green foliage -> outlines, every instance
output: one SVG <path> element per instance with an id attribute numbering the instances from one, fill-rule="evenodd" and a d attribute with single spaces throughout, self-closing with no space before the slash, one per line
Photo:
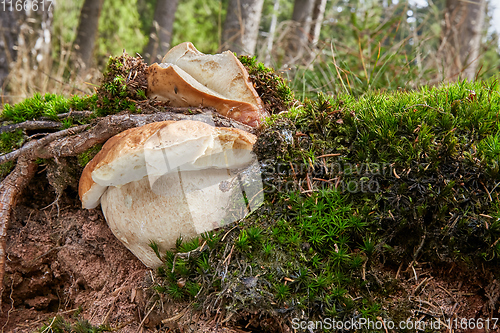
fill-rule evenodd
<path id="1" fill-rule="evenodd" d="M 97 144 L 77 156 L 78 163 L 81 167 L 85 167 L 95 156 L 101 149 L 102 148 L 102 144 Z"/>
<path id="2" fill-rule="evenodd" d="M 337 0 L 331 3 L 327 10 L 318 45 L 320 51 L 307 67 L 293 68 L 288 72 L 292 88 L 300 99 L 313 98 L 319 92 L 333 95 L 344 93 L 360 96 L 373 90 L 398 91 L 417 88 L 428 83 L 446 79 L 441 77 L 442 61 L 437 51 L 442 42 L 441 23 L 444 7 L 444 1 L 433 2 L 424 7 L 411 6 L 407 1 L 400 1 L 395 4 L 378 0 L 366 2 Z M 492 76 L 498 77 L 498 65 L 500 56 L 498 52 L 498 35 L 488 35 L 488 46 L 484 45 L 478 71 L 478 78 L 486 79 Z"/>
<path id="3" fill-rule="evenodd" d="M 120 54 L 126 49 L 130 54 L 141 53 L 148 40 L 150 26 L 144 27 L 144 19 L 151 23 L 154 10 L 154 4 L 147 1 L 139 0 L 126 0 L 122 1 L 114 0 L 104 2 L 99 20 L 98 37 L 96 41 L 95 56 L 97 65 L 102 69 L 105 65 L 108 57 L 115 54 Z M 76 36 L 76 31 L 80 18 L 80 14 L 84 1 L 82 0 L 75 0 L 67 2 L 59 2 L 53 7 L 54 11 L 53 40 L 53 50 L 52 54 L 56 63 L 65 66 L 66 59 L 61 55 L 71 50 L 71 46 Z"/>
<path id="4" fill-rule="evenodd" d="M 295 100 L 293 91 L 290 88 L 287 81 L 272 69 L 267 67 L 262 63 L 257 61 L 256 57 L 240 56 L 239 59 L 243 65 L 247 68 L 250 77 L 254 83 L 257 92 L 261 98 L 264 104 L 268 106 L 270 113 L 273 114 L 288 110 L 291 105 Z"/>
<path id="5" fill-rule="evenodd" d="M 0 134 L 0 153 L 5 154 L 19 148 L 24 144 L 25 140 L 25 136 L 20 128 L 12 132 L 5 132 Z M 0 165 L 0 178 L 2 179 L 8 175 L 13 169 L 15 165 L 13 160 Z"/>
<path id="6" fill-rule="evenodd" d="M 157 243 L 155 241 L 151 240 L 149 244 L 149 245 L 153 251 L 154 251 L 156 256 L 161 260 L 162 258 L 161 253 L 160 255 L 159 247 Z"/>
<path id="7" fill-rule="evenodd" d="M 477 146 L 478 156 L 480 156 L 482 162 L 485 166 L 490 174 L 494 176 L 498 175 L 499 171 L 500 155 L 500 131 L 498 132 L 487 136 L 479 142 Z"/>
<path id="8" fill-rule="evenodd" d="M 286 301 L 290 294 L 289 286 L 284 284 L 278 284 L 276 287 L 276 298 L 280 301 Z"/>
<path id="9" fill-rule="evenodd" d="M 250 243 L 248 233 L 246 230 L 241 230 L 241 231 L 235 243 L 235 246 L 239 249 L 244 252 L 249 250 L 250 248 Z"/>
<path id="10" fill-rule="evenodd" d="M 21 129 L 17 129 L 13 132 L 5 132 L 0 134 L 0 152 L 3 153 L 7 153 L 19 148 L 23 145 L 25 138 Z"/>
<path id="11" fill-rule="evenodd" d="M 138 0 L 110 0 L 103 3 L 102 13 L 99 19 L 99 34 L 96 51 L 98 58 L 102 60 L 102 65 L 104 65 L 107 58 L 111 55 L 120 54 L 125 50 L 132 54 L 141 53 L 148 41 L 149 31 L 145 31 L 141 30 L 142 26 L 140 17 L 137 9 L 138 5 Z"/>
<path id="12" fill-rule="evenodd" d="M 182 242 L 178 248 L 178 251 L 181 253 L 186 253 L 192 251 L 196 249 L 201 245 L 200 240 L 200 239 L 196 237 L 190 240 L 191 241 Z"/>
<path id="13" fill-rule="evenodd" d="M 412 254 L 425 236 L 426 249 L 437 248 L 441 258 L 447 257 L 451 260 L 481 261 L 483 257 L 494 258 L 495 239 L 487 227 L 490 222 L 484 215 L 497 214 L 498 208 L 493 204 L 498 198 L 500 144 L 499 129 L 500 90 L 496 81 L 470 83 L 464 81 L 432 88 L 422 87 L 419 91 L 391 93 L 370 92 L 356 100 L 350 95 L 341 95 L 336 99 L 328 99 L 321 95 L 313 102 L 308 102 L 300 113 L 293 115 L 293 123 L 275 118 L 275 124 L 268 124 L 270 132 L 282 131 L 283 122 L 290 125 L 289 130 L 299 134 L 283 153 L 287 160 L 295 164 L 295 175 L 290 168 L 284 168 L 287 172 L 274 182 L 279 192 L 283 182 L 288 183 L 294 178 L 322 178 L 312 182 L 318 194 L 336 184 L 344 201 L 339 203 L 341 208 L 359 207 L 351 219 L 333 214 L 331 223 L 326 223 L 325 215 L 337 206 L 328 199 L 311 196 L 318 212 L 297 217 L 307 241 L 319 253 L 330 257 L 334 266 L 359 265 L 360 257 L 353 265 L 350 250 L 355 245 L 370 259 L 374 259 L 382 252 L 393 262 L 413 259 Z M 436 260 L 435 253 L 424 250 L 422 255 L 429 260 Z M 316 156 L 330 155 L 323 168 Z M 293 208 L 297 196 L 288 199 L 289 207 Z M 333 253 L 329 243 L 337 244 Z M 270 147 L 281 144 L 278 139 Z M 286 239 L 289 235 L 284 237 L 278 232 L 278 238 Z"/>
<path id="14" fill-rule="evenodd" d="M 14 161 L 9 161 L 0 165 L 0 178 L 2 179 L 6 177 L 14 168 Z"/>
<path id="15" fill-rule="evenodd" d="M 52 56 L 55 62 L 64 61 L 61 56 L 62 52 L 71 50 L 71 46 L 76 36 L 76 28 L 78 25 L 80 13 L 84 0 L 76 0 L 72 1 L 63 1 L 52 7 L 54 16 L 53 23 L 53 36 L 57 37 L 52 39 Z"/>
<path id="16" fill-rule="evenodd" d="M 324 190 L 305 198 L 296 192 L 284 193 L 279 201 L 272 204 L 268 202 L 242 226 L 222 231 L 225 240 L 221 243 L 219 234 L 203 234 L 203 242 L 197 238 L 187 242 L 179 238 L 175 252 L 168 252 L 161 257 L 164 264 L 157 270 L 161 278 L 155 289 L 158 293 L 167 295 L 174 300 L 191 300 L 195 297 L 197 303 L 210 309 L 212 297 L 223 297 L 226 308 L 248 310 L 254 308 L 265 311 L 273 301 L 282 305 L 302 304 L 313 313 L 321 313 L 321 305 L 328 300 L 329 304 L 344 304 L 346 290 L 353 286 L 357 286 L 356 277 L 366 258 L 358 244 L 366 235 L 366 228 L 353 217 L 356 213 L 337 191 Z M 308 242 L 315 232 L 324 238 L 321 246 Z M 288 208 L 285 216 L 281 209 L 285 204 Z M 258 289 L 261 296 L 256 299 L 253 295 Z M 209 246 L 200 247 L 199 243 L 205 243 Z"/>
<path id="17" fill-rule="evenodd" d="M 101 116 L 118 113 L 122 111 L 135 112 L 139 111 L 136 107 L 136 102 L 146 99 L 143 87 L 140 85 L 144 83 L 147 65 L 139 57 L 133 58 L 124 53 L 121 57 L 110 57 L 107 65 L 101 85 L 97 92 L 97 102 L 96 115 Z M 134 75 L 134 79 L 130 79 L 130 75 L 133 71 L 138 74 Z"/>
<path id="18" fill-rule="evenodd" d="M 57 122 L 59 119 L 57 115 L 69 112 L 71 110 L 76 111 L 91 110 L 94 108 L 96 97 L 95 95 L 89 96 L 73 96 L 69 99 L 60 95 L 47 93 L 43 95 L 39 93 L 35 93 L 33 97 L 25 99 L 21 102 L 14 105 L 4 104 L 2 114 L 2 118 L 17 123 L 23 122 L 29 120 L 34 120 L 41 117 L 47 117 Z"/>
<path id="19" fill-rule="evenodd" d="M 22 122 L 28 120 L 33 120 L 42 116 L 46 116 L 52 119 L 57 119 L 57 114 L 67 112 L 68 110 L 68 104 L 66 98 L 52 94 L 47 94 L 43 96 L 39 93 L 36 93 L 33 97 L 25 99 L 24 101 L 13 106 L 5 103 L 2 115 L 2 117 L 7 120 L 11 120 L 15 122 Z"/>
<path id="20" fill-rule="evenodd" d="M 203 53 L 217 53 L 220 43 L 222 27 L 226 13 L 226 3 L 219 1 L 188 0 L 179 2 L 177 9 L 173 28 L 172 45 L 176 45 L 183 42 L 190 41 Z"/>

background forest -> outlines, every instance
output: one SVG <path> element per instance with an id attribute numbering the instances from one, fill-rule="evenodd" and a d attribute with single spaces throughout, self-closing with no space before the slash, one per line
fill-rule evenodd
<path id="1" fill-rule="evenodd" d="M 498 32 L 491 28 L 491 14 L 495 1 L 462 2 L 457 0 L 437 0 L 417 5 L 415 1 L 378 0 L 173 0 L 74 0 L 46 2 L 44 9 L 23 11 L 10 10 L 8 0 L 1 4 L 6 10 L 0 10 L 3 37 L 0 41 L 0 80 L 2 103 L 18 101 L 37 92 L 51 92 L 67 94 L 91 93 L 110 55 L 118 55 L 125 51 L 130 55 L 140 54 L 151 63 L 160 59 L 171 46 L 189 40 L 203 53 L 213 53 L 225 49 L 253 55 L 266 64 L 280 70 L 290 81 L 299 98 L 314 96 L 320 91 L 326 94 L 347 92 L 358 95 L 372 89 L 409 89 L 426 84 L 433 85 L 447 80 L 486 78 L 498 75 L 500 64 L 498 44 Z M 23 1 L 32 9 L 36 1 Z"/>

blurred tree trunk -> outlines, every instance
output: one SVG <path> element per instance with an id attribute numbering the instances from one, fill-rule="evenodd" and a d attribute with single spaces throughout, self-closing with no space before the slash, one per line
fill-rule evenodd
<path id="1" fill-rule="evenodd" d="M 480 55 L 481 39 L 485 20 L 486 8 L 486 0 L 447 0 L 445 9 L 443 34 L 438 54 L 444 68 L 443 79 L 455 80 L 459 77 L 474 80 Z"/>
<path id="2" fill-rule="evenodd" d="M 20 25 L 18 20 L 20 15 L 24 14 L 24 12 L 4 10 L 0 11 L 0 92 L 3 96 L 5 92 L 5 88 L 6 79 L 9 74 L 10 70 L 9 66 L 17 59 L 17 51 L 14 46 L 17 45 L 17 41 L 20 30 Z"/>
<path id="3" fill-rule="evenodd" d="M 230 0 L 229 3 L 227 13 L 222 32 L 222 50 L 230 50 L 239 54 L 253 55 L 255 52 L 257 41 L 260 21 L 264 0 Z"/>
<path id="4" fill-rule="evenodd" d="M 320 36 L 321 28 L 323 21 L 326 8 L 327 0 L 315 0 L 313 8 L 310 33 L 310 41 L 312 46 L 316 46 L 318 42 Z"/>
<path id="5" fill-rule="evenodd" d="M 308 52 L 309 40 L 313 16 L 313 11 L 315 4 L 315 0 L 294 0 L 294 9 L 293 9 L 291 29 L 287 37 L 285 61 L 286 66 L 299 62 Z"/>
<path id="6" fill-rule="evenodd" d="M 74 59 L 77 71 L 84 72 L 90 68 L 92 63 L 92 59 L 95 43 L 97 39 L 99 19 L 104 0 L 85 0 L 81 12 L 76 38 L 74 44 Z"/>
<path id="7" fill-rule="evenodd" d="M 267 39 L 267 45 L 265 57 L 265 61 L 264 62 L 266 66 L 271 66 L 271 56 L 273 49 L 274 37 L 276 29 L 277 23 L 277 18 L 279 10 L 280 4 L 280 0 L 274 0 L 273 11 L 270 27 Z"/>
<path id="8" fill-rule="evenodd" d="M 144 52 L 145 59 L 147 63 L 160 62 L 164 55 L 167 53 L 171 46 L 172 33 L 176 10 L 177 10 L 178 0 L 158 0 L 156 4 L 153 25 L 152 25 L 148 43 Z"/>

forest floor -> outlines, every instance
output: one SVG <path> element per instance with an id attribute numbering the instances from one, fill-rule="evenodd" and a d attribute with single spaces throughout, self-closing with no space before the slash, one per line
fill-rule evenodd
<path id="1" fill-rule="evenodd" d="M 156 276 L 128 251 L 112 234 L 99 208 L 92 210 L 82 210 L 76 192 L 66 191 L 56 204 L 51 204 L 55 199 L 42 170 L 35 178 L 24 193 L 14 212 L 8 232 L 8 258 L 6 272 L 11 278 L 3 293 L 0 320 L 1 332 L 34 332 L 44 324 L 49 325 L 57 314 L 70 321 L 78 310 L 80 319 L 88 320 L 93 325 L 107 324 L 119 332 L 261 332 L 257 314 L 247 316 L 248 320 L 217 325 L 214 318 L 208 318 L 186 310 L 190 304 L 183 302 L 178 303 L 166 300 L 151 311 L 152 282 Z M 387 295 L 387 309 L 391 312 L 412 307 L 416 317 L 433 316 L 436 320 L 458 319 L 458 328 L 451 330 L 443 324 L 439 332 L 500 332 L 500 329 L 461 329 L 460 320 L 477 320 L 497 317 L 490 310 L 498 300 L 489 295 L 499 294 L 500 284 L 482 272 L 474 274 L 454 265 L 433 266 L 429 263 L 418 263 L 413 270 L 406 272 L 395 267 L 378 266 L 367 273 L 392 282 L 397 275 L 399 292 Z M 293 332 L 293 323 L 286 323 L 281 332 Z M 402 330 L 385 328 L 380 332 L 397 332 Z M 174 320 L 162 323 L 168 317 Z"/>

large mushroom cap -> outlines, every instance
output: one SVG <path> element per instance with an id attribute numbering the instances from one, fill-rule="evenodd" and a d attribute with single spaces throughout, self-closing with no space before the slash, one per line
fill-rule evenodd
<path id="1" fill-rule="evenodd" d="M 208 88 L 226 97 L 227 98 L 252 104 L 257 106 L 262 110 L 262 102 L 252 84 L 247 71 L 243 65 L 232 52 L 226 51 L 220 54 L 210 55 L 204 54 L 198 51 L 192 43 L 188 42 L 184 42 L 172 48 L 163 58 L 162 63 L 170 63 L 178 66 L 191 76 L 196 80 Z"/>
<path id="2" fill-rule="evenodd" d="M 156 178 L 179 167 L 185 170 L 199 170 L 209 168 L 222 168 L 233 169 L 248 165 L 252 159 L 251 150 L 256 139 L 255 135 L 233 128 L 217 128 L 202 122 L 185 120 L 185 121 L 170 121 L 158 122 L 127 130 L 113 137 L 106 142 L 99 153 L 86 166 L 81 177 L 79 187 L 79 193 L 83 208 L 94 208 L 98 206 L 102 195 L 108 186 L 118 186 L 150 176 Z"/>
<path id="3" fill-rule="evenodd" d="M 216 109 L 218 113 L 253 127 L 257 127 L 261 122 L 263 117 L 261 109 L 258 105 L 224 96 L 208 88 L 196 80 L 177 65 L 169 64 L 154 64 L 149 67 L 148 74 L 148 87 L 147 94 L 149 98 L 155 98 L 162 101 L 168 102 L 170 106 L 181 107 L 198 106 L 212 107 Z"/>

